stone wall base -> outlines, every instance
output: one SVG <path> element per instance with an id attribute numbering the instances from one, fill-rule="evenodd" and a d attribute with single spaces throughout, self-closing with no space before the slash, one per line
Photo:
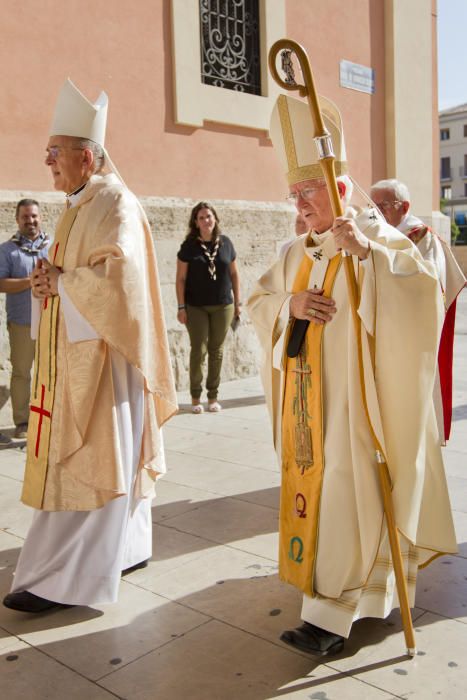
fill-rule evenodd
<path id="1" fill-rule="evenodd" d="M 295 211 L 284 203 L 217 200 L 212 202 L 220 218 L 222 231 L 232 239 L 237 252 L 243 300 L 246 301 L 254 283 L 271 264 L 284 240 L 293 235 Z M 148 216 L 153 233 L 156 249 L 173 366 L 177 389 L 182 390 L 188 387 L 189 345 L 187 331 L 176 321 L 177 307 L 175 288 L 176 254 L 186 233 L 190 212 L 196 201 L 177 198 L 144 197 L 140 200 Z M 222 376 L 224 381 L 257 374 L 260 351 L 254 331 L 244 310 L 242 317 L 242 323 L 235 333 L 229 331 L 225 346 Z M 18 200 L 30 196 L 40 202 L 43 227 L 52 237 L 56 222 L 64 202 L 64 196 L 57 193 L 0 191 L 0 242 L 8 239 L 16 231 L 15 208 Z M 4 306 L 4 294 L 1 299 L 0 316 L 0 426 L 12 425 L 11 408 L 9 398 L 9 378 L 10 374 L 9 349 Z"/>

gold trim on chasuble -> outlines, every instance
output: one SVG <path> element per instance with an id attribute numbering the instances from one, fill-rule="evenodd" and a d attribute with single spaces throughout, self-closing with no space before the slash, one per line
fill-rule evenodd
<path id="1" fill-rule="evenodd" d="M 54 400 L 56 373 L 56 354 L 57 326 L 60 298 L 56 295 L 45 299 L 42 306 L 35 350 L 34 376 L 32 388 L 28 430 L 26 469 L 22 497 L 24 503 L 38 509 L 42 509 L 47 472 L 51 423 Z M 63 267 L 64 255 L 69 235 L 80 207 L 74 207 L 66 211 L 57 229 L 53 245 L 49 254 L 52 263 L 59 268 Z"/>
<path id="2" fill-rule="evenodd" d="M 318 522 L 323 473 L 324 469 L 321 364 L 322 335 L 325 325 L 310 323 L 301 350 L 296 358 L 287 358 L 284 395 L 282 411 L 282 476 L 280 510 L 279 573 L 281 579 L 295 586 L 308 595 L 313 596 L 313 583 L 318 534 Z M 310 274 L 313 262 L 308 256 L 304 256 L 294 282 L 292 292 L 296 293 L 308 288 Z M 323 285 L 325 296 L 330 296 L 342 258 L 339 253 L 329 261 Z"/>

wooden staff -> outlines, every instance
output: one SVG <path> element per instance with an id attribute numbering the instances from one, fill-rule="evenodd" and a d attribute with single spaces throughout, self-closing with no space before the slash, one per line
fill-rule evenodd
<path id="1" fill-rule="evenodd" d="M 335 156 L 333 152 L 331 137 L 324 123 L 321 113 L 318 98 L 306 50 L 294 40 L 282 39 L 273 44 L 269 53 L 269 68 L 274 79 L 284 90 L 297 90 L 302 97 L 307 97 L 315 132 L 314 138 L 331 202 L 334 217 L 342 216 L 344 212 L 338 189 L 334 166 Z M 364 409 L 375 449 L 376 462 L 378 466 L 380 483 L 398 595 L 408 655 L 412 658 L 416 653 L 416 648 L 406 580 L 404 573 L 399 536 L 395 518 L 390 475 L 384 453 L 374 430 L 368 408 L 365 390 L 360 318 L 358 314 L 359 293 L 352 256 L 344 251 L 344 261 L 350 306 L 354 323 L 358 352 L 360 379 Z M 304 81 L 303 85 L 297 84 L 295 80 L 292 61 L 292 54 L 296 54 Z M 276 58 L 282 50 L 282 68 L 286 74 L 286 80 L 281 79 L 276 67 Z"/>

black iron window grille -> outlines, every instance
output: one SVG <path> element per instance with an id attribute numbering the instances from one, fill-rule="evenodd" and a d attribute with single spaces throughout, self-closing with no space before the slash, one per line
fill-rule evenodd
<path id="1" fill-rule="evenodd" d="M 200 0 L 201 54 L 201 75 L 203 83 L 219 87 L 260 95 L 261 91 L 260 58 L 259 0 Z"/>

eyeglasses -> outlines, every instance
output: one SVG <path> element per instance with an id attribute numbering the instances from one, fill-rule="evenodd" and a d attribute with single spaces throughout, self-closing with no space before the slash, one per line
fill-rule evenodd
<path id="1" fill-rule="evenodd" d="M 50 159 L 55 160 L 59 155 L 61 151 L 66 150 L 75 150 L 82 151 L 86 149 L 80 147 L 58 146 L 52 146 L 46 149 L 46 159 Z"/>
<path id="2" fill-rule="evenodd" d="M 306 201 L 310 201 L 313 199 L 317 192 L 321 191 L 326 188 L 326 184 L 324 184 L 319 186 L 311 188 L 305 188 L 299 191 L 291 192 L 286 196 L 286 200 L 292 203 L 296 204 L 299 197 L 300 197 Z"/>
<path id="3" fill-rule="evenodd" d="M 398 200 L 389 201 L 385 200 L 380 202 L 375 202 L 375 203 L 380 210 L 385 210 L 390 208 L 393 206 L 397 208 L 398 205 L 402 204 L 402 202 Z"/>

